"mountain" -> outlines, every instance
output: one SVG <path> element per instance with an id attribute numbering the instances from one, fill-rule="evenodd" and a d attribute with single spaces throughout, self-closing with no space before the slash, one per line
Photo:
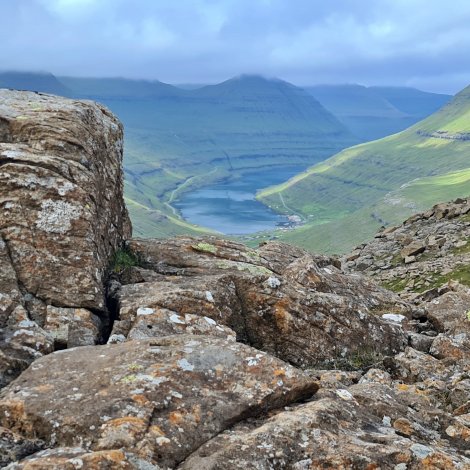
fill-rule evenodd
<path id="1" fill-rule="evenodd" d="M 371 236 L 382 225 L 393 224 L 418 210 L 423 210 L 440 201 L 467 195 L 470 191 L 470 87 L 467 87 L 436 113 L 406 130 L 386 138 L 352 147 L 313 167 L 282 185 L 270 188 L 258 194 L 261 200 L 281 212 L 294 212 L 302 215 L 308 222 L 300 229 L 284 234 L 282 238 L 317 251 L 343 252 Z"/>
<path id="2" fill-rule="evenodd" d="M 399 110 L 412 116 L 421 117 L 425 117 L 436 111 L 447 103 L 452 99 L 450 95 L 425 92 L 414 88 L 406 87 L 369 87 L 370 90 L 385 99 Z"/>
<path id="3" fill-rule="evenodd" d="M 359 85 L 319 85 L 305 88 L 311 94 L 327 109 L 331 112 L 359 138 L 363 141 L 374 140 L 403 130 L 426 117 L 436 111 L 451 99 L 452 96 L 425 92 L 411 88 L 399 87 L 367 87 Z"/>
<path id="4" fill-rule="evenodd" d="M 358 141 L 333 115 L 326 110 L 307 92 L 286 82 L 255 76 L 242 76 L 217 84 L 191 90 L 185 90 L 158 82 L 137 81 L 118 79 L 62 79 L 77 97 L 93 98 L 107 105 L 124 123 L 126 135 L 125 163 L 126 181 L 126 195 L 136 232 L 141 235 L 161 236 L 201 231 L 181 220 L 170 204 L 183 191 L 229 176 L 239 175 L 243 172 L 276 166 L 298 165 L 303 169 Z"/>
<path id="5" fill-rule="evenodd" d="M 59 80 L 65 85 L 72 90 L 75 95 L 92 99 L 115 98 L 129 98 L 146 99 L 150 98 L 175 97 L 179 96 L 183 91 L 176 87 L 156 80 L 152 81 L 146 80 L 134 80 L 122 78 L 88 78 L 66 77 L 59 77 Z"/>
<path id="6" fill-rule="evenodd" d="M 64 96 L 70 96 L 70 90 L 53 75 L 49 73 L 19 72 L 12 71 L 8 72 L 0 72 L 0 88 L 34 91 Z"/>

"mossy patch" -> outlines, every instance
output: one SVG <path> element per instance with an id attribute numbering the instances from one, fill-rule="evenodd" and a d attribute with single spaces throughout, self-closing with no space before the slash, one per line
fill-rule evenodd
<path id="1" fill-rule="evenodd" d="M 214 245 L 209 243 L 203 242 L 201 242 L 195 245 L 192 245 L 192 248 L 200 252 L 215 254 L 217 253 L 217 247 Z"/>
<path id="2" fill-rule="evenodd" d="M 320 368 L 324 368 L 330 370 L 357 371 L 366 371 L 381 363 L 384 357 L 384 355 L 372 347 L 363 347 L 344 357 L 339 356 L 331 360 L 325 362 L 319 365 Z"/>
<path id="3" fill-rule="evenodd" d="M 382 287 L 383 287 L 393 292 L 397 293 L 403 291 L 406 286 L 408 282 L 408 278 L 403 278 L 405 279 L 397 278 L 399 279 L 395 279 L 382 283 Z"/>

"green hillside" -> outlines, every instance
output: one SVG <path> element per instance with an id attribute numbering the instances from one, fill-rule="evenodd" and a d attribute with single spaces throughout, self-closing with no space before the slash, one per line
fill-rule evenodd
<path id="1" fill-rule="evenodd" d="M 352 147 L 313 167 L 282 185 L 270 188 L 258 194 L 260 199 L 280 212 L 288 212 L 287 208 L 301 214 L 309 222 L 299 229 L 282 234 L 283 239 L 318 251 L 343 252 L 373 235 L 381 225 L 394 224 L 418 210 L 425 209 L 437 202 L 470 194 L 470 86 L 454 97 L 452 101 L 433 115 L 402 132 L 379 140 Z"/>
<path id="2" fill-rule="evenodd" d="M 436 111 L 450 100 L 452 96 L 425 92 L 411 88 L 399 87 L 367 87 L 359 85 L 318 85 L 318 86 L 304 88 L 310 93 L 327 109 L 331 112 L 359 138 L 363 141 L 370 141 L 396 133 L 405 129 Z"/>
<path id="3" fill-rule="evenodd" d="M 120 79 L 62 79 L 77 97 L 91 98 L 100 101 L 110 108 L 124 123 L 126 135 L 125 161 L 126 183 L 126 195 L 137 236 L 161 236 L 192 232 L 199 229 L 179 219 L 171 204 L 182 192 L 243 171 L 273 166 L 300 165 L 308 167 L 359 141 L 332 114 L 327 111 L 307 92 L 281 80 L 270 80 L 255 76 L 242 76 L 222 83 L 191 90 L 185 90 L 158 82 L 135 81 Z"/>

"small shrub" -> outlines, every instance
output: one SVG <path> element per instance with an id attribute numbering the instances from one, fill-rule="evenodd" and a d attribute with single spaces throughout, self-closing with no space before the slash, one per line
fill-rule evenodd
<path id="1" fill-rule="evenodd" d="M 112 260 L 111 265 L 111 269 L 110 269 L 113 273 L 120 274 L 126 270 L 134 266 L 139 266 L 139 259 L 130 249 L 126 248 L 121 248 L 116 251 Z"/>

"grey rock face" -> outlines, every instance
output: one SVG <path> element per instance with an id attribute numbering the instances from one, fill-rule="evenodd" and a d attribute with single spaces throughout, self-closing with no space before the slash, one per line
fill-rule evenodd
<path id="1" fill-rule="evenodd" d="M 0 383 L 5 384 L 38 355 L 51 351 L 54 347 L 54 336 L 48 328 L 52 308 L 85 308 L 106 314 L 104 283 L 104 275 L 114 252 L 125 238 L 130 237 L 130 224 L 122 195 L 122 126 L 108 110 L 92 102 L 84 102 L 34 93 L 0 90 L 0 319 L 2 354 L 0 358 Z M 94 342 L 97 337 L 95 330 L 85 343 Z M 76 344 L 82 344 L 82 340 L 70 340 Z"/>

